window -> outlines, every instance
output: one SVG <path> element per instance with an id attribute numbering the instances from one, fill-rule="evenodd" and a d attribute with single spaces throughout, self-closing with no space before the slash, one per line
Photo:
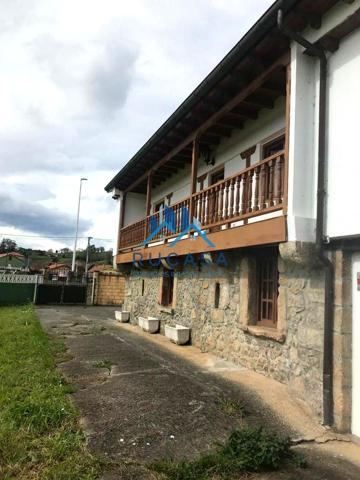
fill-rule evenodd
<path id="1" fill-rule="evenodd" d="M 162 273 L 161 289 L 161 293 L 160 304 L 165 307 L 168 307 L 172 305 L 173 301 L 174 279 L 174 271 L 172 270 L 164 270 Z"/>
<path id="2" fill-rule="evenodd" d="M 220 298 L 220 283 L 216 282 L 215 287 L 215 295 L 214 306 L 216 309 L 219 308 Z"/>
<path id="3" fill-rule="evenodd" d="M 220 168 L 222 169 L 219 169 L 210 175 L 210 181 L 209 185 L 212 185 L 223 180 L 224 180 L 224 167 Z"/>
<path id="4" fill-rule="evenodd" d="M 208 174 L 205 174 L 201 175 L 201 176 L 197 178 L 197 181 L 199 185 L 199 191 L 202 191 L 204 188 L 204 183 L 206 179 L 207 175 Z"/>
<path id="5" fill-rule="evenodd" d="M 144 296 L 145 286 L 145 280 L 143 279 L 141 279 L 141 296 Z"/>
<path id="6" fill-rule="evenodd" d="M 271 250 L 269 249 L 260 255 L 257 260 L 257 271 L 258 305 L 257 324 L 262 326 L 276 328 L 277 326 L 277 311 L 278 289 L 278 281 L 279 277 L 278 268 L 278 258 L 277 251 Z"/>
<path id="7" fill-rule="evenodd" d="M 164 209 L 165 205 L 165 201 L 164 199 L 155 204 L 154 209 L 154 213 L 158 212 Z"/>
<path id="8" fill-rule="evenodd" d="M 264 159 L 273 155 L 280 151 L 284 150 L 285 146 L 285 135 L 282 135 L 268 142 L 263 145 L 262 156 L 263 160 Z"/>

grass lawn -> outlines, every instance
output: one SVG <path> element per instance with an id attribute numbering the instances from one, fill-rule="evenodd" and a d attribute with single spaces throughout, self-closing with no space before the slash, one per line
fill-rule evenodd
<path id="1" fill-rule="evenodd" d="M 47 479 L 66 480 L 97 479 L 100 472 L 100 462 L 86 450 L 84 437 L 78 423 L 79 417 L 68 395 L 71 391 L 71 386 L 67 385 L 55 367 L 54 359 L 56 354 L 61 352 L 64 347 L 49 340 L 41 328 L 33 308 L 29 306 L 23 307 L 0 307 L 0 479 L 5 480 L 13 479 L 20 480 Z"/>

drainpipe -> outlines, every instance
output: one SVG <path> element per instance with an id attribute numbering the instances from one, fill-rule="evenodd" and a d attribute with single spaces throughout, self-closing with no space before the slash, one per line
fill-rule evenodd
<path id="1" fill-rule="evenodd" d="M 324 49 L 309 42 L 298 33 L 293 31 L 283 23 L 283 12 L 279 9 L 277 20 L 279 30 L 291 39 L 301 45 L 310 53 L 318 58 L 320 62 L 319 96 L 318 159 L 317 203 L 316 222 L 316 250 L 319 258 L 325 269 L 324 318 L 324 341 L 323 364 L 323 424 L 328 426 L 333 424 L 333 333 L 334 271 L 332 263 L 327 256 L 324 248 L 325 238 L 324 230 L 325 220 L 326 180 L 325 170 L 326 166 L 326 118 L 327 100 L 326 96 L 327 78 L 327 58 Z"/>

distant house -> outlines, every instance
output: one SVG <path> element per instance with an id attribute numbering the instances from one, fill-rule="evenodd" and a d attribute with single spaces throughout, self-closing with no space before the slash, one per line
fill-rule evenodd
<path id="1" fill-rule="evenodd" d="M 5 253 L 1 253 L 0 256 L 0 269 L 3 270 L 10 270 L 14 271 L 19 270 L 26 270 L 27 265 L 26 258 L 26 257 L 21 254 L 17 252 L 9 252 Z"/>
<path id="2" fill-rule="evenodd" d="M 71 268 L 68 264 L 62 263 L 53 262 L 48 265 L 45 270 L 45 275 L 52 279 L 66 279 L 69 275 Z"/>
<path id="3" fill-rule="evenodd" d="M 88 273 L 95 273 L 107 271 L 111 271 L 113 270 L 113 266 L 109 264 L 94 264 L 89 268 Z"/>

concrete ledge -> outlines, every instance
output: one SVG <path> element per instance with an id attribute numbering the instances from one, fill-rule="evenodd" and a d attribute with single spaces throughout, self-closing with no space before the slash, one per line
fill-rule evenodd
<path id="1" fill-rule="evenodd" d="M 276 329 L 259 326 L 252 325 L 249 325 L 241 327 L 244 332 L 258 337 L 261 337 L 269 339 L 274 340 L 280 343 L 284 343 L 286 338 L 286 335 L 281 331 Z"/>

